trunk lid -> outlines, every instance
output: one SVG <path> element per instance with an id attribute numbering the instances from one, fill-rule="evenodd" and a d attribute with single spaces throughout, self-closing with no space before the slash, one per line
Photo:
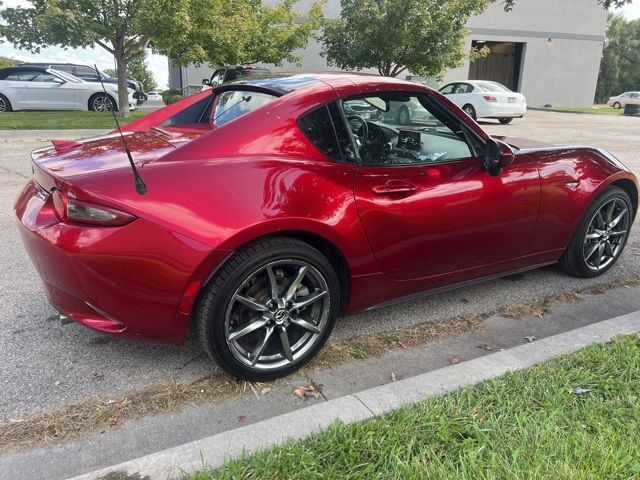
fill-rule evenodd
<path id="1" fill-rule="evenodd" d="M 68 182 L 80 177 L 96 175 L 115 170 L 130 167 L 121 136 L 116 132 L 104 136 L 72 141 L 52 141 L 54 146 L 36 150 L 32 154 L 32 169 L 36 182 L 48 192 L 60 181 Z M 192 128 L 188 129 L 173 128 L 169 129 L 154 129 L 147 132 L 125 133 L 126 142 L 136 166 L 140 167 L 147 163 L 158 159 L 177 148 L 205 133 L 205 129 Z"/>

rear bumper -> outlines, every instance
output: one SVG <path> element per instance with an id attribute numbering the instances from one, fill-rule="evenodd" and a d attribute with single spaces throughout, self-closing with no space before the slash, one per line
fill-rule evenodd
<path id="1" fill-rule="evenodd" d="M 212 251 L 210 247 L 140 219 L 122 227 L 90 227 L 61 223 L 56 220 L 50 196 L 32 181 L 26 186 L 16 203 L 16 214 L 23 243 L 44 284 L 48 299 L 60 312 L 78 322 L 98 331 L 120 337 L 149 340 L 167 343 L 183 343 L 195 293 L 208 274 L 207 269 L 227 256 L 228 252 Z"/>
<path id="2" fill-rule="evenodd" d="M 484 107 L 477 112 L 477 116 L 481 118 L 518 118 L 523 117 L 526 113 L 527 105 L 516 105 L 512 106 L 504 105 L 492 105 L 488 104 L 483 106 Z"/>

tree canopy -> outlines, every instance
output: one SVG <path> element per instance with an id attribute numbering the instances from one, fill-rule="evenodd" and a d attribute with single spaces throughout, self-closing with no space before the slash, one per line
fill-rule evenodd
<path id="1" fill-rule="evenodd" d="M 640 19 L 632 20 L 626 20 L 622 15 L 610 13 L 609 17 L 596 95 L 596 101 L 605 102 L 609 97 L 621 94 L 627 91 L 640 89 Z"/>
<path id="2" fill-rule="evenodd" d="M 212 65 L 254 63 L 259 62 L 280 64 L 284 61 L 297 61 L 298 57 L 292 51 L 306 46 L 309 37 L 319 26 L 322 15 L 322 4 L 313 3 L 310 10 L 304 14 L 296 13 L 293 8 L 297 0 L 285 0 L 274 6 L 264 6 L 260 0 L 200 0 L 187 3 L 182 13 L 187 20 L 181 30 L 168 32 L 155 38 L 153 43 L 155 49 L 175 60 L 177 64 L 206 63 Z M 305 22 L 298 21 L 304 16 Z"/>
<path id="3" fill-rule="evenodd" d="M 465 27 L 470 16 L 483 11 L 492 0 L 341 0 L 341 15 L 338 19 L 325 21 L 322 37 L 324 52 L 329 63 L 343 69 L 376 68 L 381 75 L 396 76 L 406 70 L 422 76 L 437 76 L 447 69 L 457 66 L 466 55 L 464 44 L 468 31 Z"/>

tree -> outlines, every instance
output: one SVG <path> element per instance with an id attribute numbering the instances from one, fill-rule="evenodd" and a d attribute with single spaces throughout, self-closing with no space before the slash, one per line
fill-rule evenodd
<path id="1" fill-rule="evenodd" d="M 127 78 L 141 81 L 146 91 L 153 91 L 158 89 L 158 87 L 152 72 L 148 68 L 143 58 L 133 60 L 128 66 L 127 73 Z M 103 71 L 110 76 L 114 77 L 118 74 L 115 69 L 110 68 Z"/>
<path id="2" fill-rule="evenodd" d="M 292 51 L 305 47 L 309 37 L 320 25 L 322 14 L 322 4 L 313 3 L 308 13 L 302 14 L 293 10 L 296 0 L 285 0 L 272 7 L 263 6 L 260 0 L 207 0 L 190 2 L 184 14 L 193 20 L 186 29 L 178 32 L 170 32 L 165 36 L 154 40 L 153 48 L 174 60 L 179 65 L 206 63 L 214 67 L 222 64 L 269 63 L 280 64 L 284 61 L 296 61 L 300 58 Z M 300 17 L 305 17 L 307 21 L 299 22 Z"/>
<path id="3" fill-rule="evenodd" d="M 621 94 L 627 91 L 637 89 L 640 76 L 640 20 L 627 20 L 621 15 L 609 13 L 608 22 L 596 95 L 596 101 L 603 102 L 612 96 Z"/>
<path id="4" fill-rule="evenodd" d="M 17 62 L 9 58 L 5 57 L 0 57 L 0 68 L 3 68 L 15 66 L 17 63 Z"/>
<path id="5" fill-rule="evenodd" d="M 491 0 L 341 0 L 341 19 L 325 21 L 322 37 L 324 52 L 329 63 L 343 69 L 376 68 L 381 76 L 396 76 L 407 70 L 422 76 L 439 76 L 447 69 L 457 66 L 465 56 L 464 43 L 469 31 L 464 27 L 470 16 L 483 12 Z"/>
<path id="6" fill-rule="evenodd" d="M 342 69 L 355 70 L 374 67 L 381 75 L 396 76 L 407 70 L 417 75 L 439 77 L 448 69 L 458 66 L 465 57 L 475 58 L 487 51 L 465 51 L 465 41 L 469 33 L 465 26 L 470 16 L 481 13 L 492 3 L 500 2 L 507 11 L 511 10 L 518 0 L 341 0 L 341 14 L 339 19 L 324 21 L 321 40 L 324 45 L 323 54 L 329 63 Z M 593 0 L 605 8 L 619 7 L 633 0 Z"/>
<path id="7" fill-rule="evenodd" d="M 158 87 L 153 75 L 146 65 L 145 61 L 145 57 L 139 57 L 132 61 L 129 65 L 127 70 L 128 76 L 142 83 L 146 91 L 155 91 Z"/>

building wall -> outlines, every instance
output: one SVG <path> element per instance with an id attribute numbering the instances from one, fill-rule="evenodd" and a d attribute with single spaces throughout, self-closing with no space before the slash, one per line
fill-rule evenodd
<path id="1" fill-rule="evenodd" d="M 587 106 L 593 103 L 601 58 L 606 24 L 606 11 L 594 0 L 518 0 L 512 12 L 504 12 L 500 2 L 493 3 L 483 14 L 471 18 L 468 24 L 472 34 L 465 41 L 469 49 L 473 40 L 517 42 L 526 44 L 521 72 L 520 89 L 531 106 L 543 106 L 549 104 L 559 106 Z M 300 64 L 286 62 L 280 66 L 268 65 L 273 72 L 315 71 L 329 71 L 338 69 L 327 66 L 326 60 L 320 56 L 321 45 L 313 39 L 306 48 L 297 52 L 302 58 Z M 211 68 L 189 66 L 182 75 L 183 85 L 198 84 L 213 73 Z M 470 62 L 466 61 L 461 66 L 447 72 L 443 82 L 468 79 Z M 328 0 L 325 5 L 325 17 L 336 18 L 340 10 L 340 0 Z M 314 0 L 300 0 L 295 7 L 302 17 Z M 265 4 L 274 4 L 280 0 L 265 0 Z M 376 73 L 373 69 L 367 72 Z"/>

